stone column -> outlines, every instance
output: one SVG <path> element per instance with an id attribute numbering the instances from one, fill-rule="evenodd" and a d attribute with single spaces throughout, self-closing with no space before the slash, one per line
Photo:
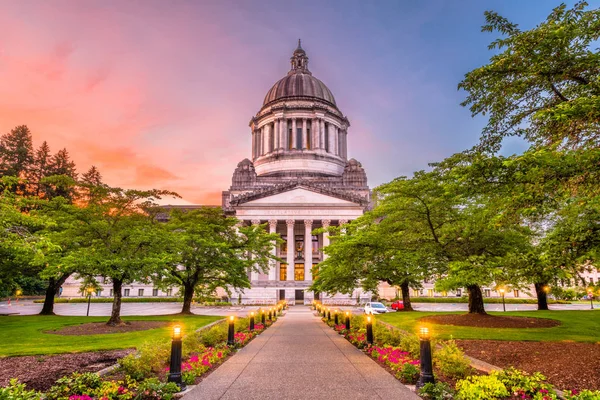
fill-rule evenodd
<path id="1" fill-rule="evenodd" d="M 270 129 L 270 124 L 268 124 L 264 126 L 263 143 L 263 148 L 262 153 L 264 154 L 268 154 Z"/>
<path id="2" fill-rule="evenodd" d="M 255 158 L 256 140 L 256 131 L 254 130 L 253 129 L 251 138 L 252 146 L 252 156 L 253 160 Z"/>
<path id="3" fill-rule="evenodd" d="M 292 120 L 292 142 L 291 149 L 296 149 L 297 137 L 297 131 L 296 120 L 294 117 Z"/>
<path id="4" fill-rule="evenodd" d="M 251 273 L 251 283 L 252 281 L 256 281 L 260 278 L 258 276 L 259 274 L 259 273 L 253 270 Z M 260 220 L 256 220 L 255 219 L 251 220 L 252 225 L 256 226 L 259 225 L 260 225 Z"/>
<path id="5" fill-rule="evenodd" d="M 271 281 L 275 281 L 279 280 L 277 276 L 277 261 L 273 260 L 270 260 L 270 264 L 268 280 Z M 268 221 L 269 225 L 269 233 L 276 233 L 277 225 L 278 221 L 276 220 L 270 220 Z M 277 251 L 276 244 L 274 241 L 273 246 L 274 246 L 271 252 L 272 256 L 277 256 Z"/>
<path id="6" fill-rule="evenodd" d="M 304 220 L 305 231 L 304 244 L 305 255 L 304 256 L 305 260 L 304 264 L 305 272 L 305 281 L 312 281 L 312 262 L 313 258 L 312 253 L 312 226 L 313 220 Z"/>
<path id="7" fill-rule="evenodd" d="M 321 119 L 319 120 L 320 136 L 320 145 L 321 149 L 325 150 L 326 149 L 325 138 L 325 122 Z"/>
<path id="8" fill-rule="evenodd" d="M 344 130 L 343 133 L 343 155 L 344 159 L 347 159 L 348 155 L 347 154 L 347 130 Z"/>
<path id="9" fill-rule="evenodd" d="M 295 249 L 295 244 L 294 227 L 295 221 L 290 219 L 286 220 L 287 230 L 287 257 L 286 255 L 287 266 L 286 281 L 294 281 L 294 271 Z"/>
<path id="10" fill-rule="evenodd" d="M 319 144 L 317 139 L 316 141 L 316 132 L 316 128 L 315 119 L 310 118 L 311 140 L 312 148 L 313 150 L 319 148 Z"/>
<path id="11" fill-rule="evenodd" d="M 302 148 L 307 150 L 308 146 L 307 127 L 307 121 L 304 117 L 302 120 Z"/>
<path id="12" fill-rule="evenodd" d="M 278 149 L 279 147 L 279 138 L 280 126 L 279 128 L 280 123 L 279 119 L 276 119 L 274 123 L 273 142 L 273 147 L 272 151 L 274 151 Z"/>
<path id="13" fill-rule="evenodd" d="M 338 131 L 338 127 L 334 125 L 332 125 L 332 131 L 330 134 L 332 137 L 333 144 L 332 153 L 336 155 L 339 155 L 339 144 Z"/>
<path id="14" fill-rule="evenodd" d="M 328 232 L 324 232 L 323 235 L 323 248 L 328 246 L 330 243 L 329 238 L 329 234 Z M 322 227 L 324 228 L 328 228 L 330 225 L 331 220 L 322 220 Z M 327 259 L 327 255 L 323 252 L 323 260 Z"/>
<path id="15" fill-rule="evenodd" d="M 288 122 L 287 118 L 284 118 L 283 126 L 282 139 L 282 147 L 285 151 L 286 150 L 289 148 L 288 137 Z"/>

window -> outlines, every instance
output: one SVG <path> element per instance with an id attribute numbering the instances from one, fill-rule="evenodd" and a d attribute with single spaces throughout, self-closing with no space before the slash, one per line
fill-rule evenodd
<path id="1" fill-rule="evenodd" d="M 294 280 L 297 281 L 303 281 L 305 280 L 304 269 L 304 264 L 302 263 L 296 263 L 294 266 Z"/>
<path id="2" fill-rule="evenodd" d="M 484 296 L 486 297 L 490 297 L 491 295 L 491 290 L 489 289 L 484 289 Z"/>
<path id="3" fill-rule="evenodd" d="M 432 297 L 434 296 L 434 292 L 433 289 L 428 289 L 427 291 L 427 295 L 428 297 Z"/>
<path id="4" fill-rule="evenodd" d="M 289 128 L 288 131 L 288 149 L 293 149 L 293 135 L 292 128 Z"/>
<path id="5" fill-rule="evenodd" d="M 154 296 L 154 297 L 158 296 L 158 290 L 157 288 L 153 288 L 152 296 Z"/>
<path id="6" fill-rule="evenodd" d="M 514 290 L 513 293 L 515 298 L 519 297 L 519 290 Z"/>
<path id="7" fill-rule="evenodd" d="M 330 151 L 329 144 L 329 133 L 327 128 L 327 124 L 325 122 L 324 127 L 324 141 L 326 153 Z"/>
<path id="8" fill-rule="evenodd" d="M 311 137 L 311 132 L 310 128 L 307 128 L 307 149 L 311 149 L 312 148 Z"/>
<path id="9" fill-rule="evenodd" d="M 456 291 L 456 295 L 457 297 L 461 297 L 462 295 L 462 289 L 457 289 Z"/>
<path id="10" fill-rule="evenodd" d="M 143 297 L 144 295 L 144 289 L 138 289 L 138 295 L 139 297 Z"/>
<path id="11" fill-rule="evenodd" d="M 112 289 L 110 289 L 110 293 L 109 296 L 112 297 L 114 296 L 114 290 Z"/>
<path id="12" fill-rule="evenodd" d="M 280 266 L 280 281 L 284 281 L 287 280 L 287 264 L 281 263 Z"/>
<path id="13" fill-rule="evenodd" d="M 419 291 L 415 289 L 413 289 L 413 293 L 412 296 L 417 297 L 419 296 Z"/>
<path id="14" fill-rule="evenodd" d="M 280 246 L 280 256 L 286 256 L 287 254 L 287 237 L 286 235 L 282 235 L 281 237 L 283 241 Z"/>
<path id="15" fill-rule="evenodd" d="M 96 294 L 96 296 L 100 297 L 102 294 L 102 289 L 97 289 Z"/>
<path id="16" fill-rule="evenodd" d="M 297 129 L 296 136 L 296 147 L 297 149 L 301 149 L 303 148 L 302 143 L 302 130 L 301 126 L 299 129 L 297 126 L 296 131 Z"/>
<path id="17" fill-rule="evenodd" d="M 272 124 L 271 133 L 270 131 L 269 140 L 269 150 L 270 152 L 274 151 L 274 141 L 276 132 L 275 129 L 275 124 Z"/>
<path id="18" fill-rule="evenodd" d="M 304 235 L 297 235 L 295 241 L 295 259 L 304 259 Z"/>
<path id="19" fill-rule="evenodd" d="M 129 297 L 130 295 L 130 289 L 124 289 L 124 295 L 125 297 Z"/>
<path id="20" fill-rule="evenodd" d="M 312 244 L 312 251 L 313 257 L 314 257 L 319 255 L 319 241 L 318 236 L 314 235 L 311 236 Z"/>
<path id="21" fill-rule="evenodd" d="M 172 289 L 170 288 L 166 290 L 166 295 L 168 296 L 172 296 Z"/>

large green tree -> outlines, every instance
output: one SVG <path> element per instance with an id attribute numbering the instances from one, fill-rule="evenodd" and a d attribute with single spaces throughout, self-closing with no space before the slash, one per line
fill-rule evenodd
<path id="1" fill-rule="evenodd" d="M 165 269 L 163 284 L 180 286 L 183 297 L 182 313 L 191 314 L 191 305 L 194 293 L 199 292 L 204 294 L 211 293 L 218 288 L 233 288 L 237 289 L 250 288 L 249 271 L 266 272 L 271 261 L 276 259 L 271 255 L 272 248 L 281 241 L 277 234 L 267 234 L 264 226 L 240 226 L 237 219 L 225 216 L 220 208 L 206 207 L 200 209 L 187 211 L 175 210 L 171 211 L 169 220 L 164 227 L 168 234 L 170 260 Z"/>
<path id="2" fill-rule="evenodd" d="M 486 12 L 486 25 L 481 29 L 486 32 L 494 32 L 502 36 L 490 43 L 489 48 L 496 51 L 487 64 L 466 74 L 459 87 L 467 91 L 468 96 L 462 104 L 469 107 L 473 115 L 488 115 L 489 121 L 483 132 L 480 149 L 495 151 L 500 149 L 503 137 L 516 136 L 522 137 L 536 145 L 554 144 L 568 148 L 580 147 L 597 148 L 600 143 L 600 54 L 597 42 L 600 37 L 600 9 L 587 9 L 588 3 L 583 0 L 569 9 L 563 4 L 554 9 L 544 22 L 529 30 L 522 30 L 514 23 L 494 12 Z"/>

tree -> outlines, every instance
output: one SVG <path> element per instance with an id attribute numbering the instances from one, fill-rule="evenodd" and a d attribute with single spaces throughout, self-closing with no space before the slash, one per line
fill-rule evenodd
<path id="1" fill-rule="evenodd" d="M 597 148 L 600 143 L 600 55 L 598 48 L 594 49 L 600 36 L 600 9 L 586 10 L 587 2 L 579 2 L 570 10 L 563 4 L 554 9 L 544 22 L 530 30 L 523 31 L 514 23 L 494 12 L 485 12 L 486 23 L 481 30 L 485 32 L 496 32 L 502 36 L 489 45 L 490 50 L 499 49 L 498 53 L 491 57 L 489 63 L 468 73 L 458 87 L 468 92 L 468 96 L 462 105 L 469 106 L 473 115 L 489 115 L 489 121 L 483 131 L 480 150 L 499 151 L 503 137 L 520 136 L 537 145 L 555 144 L 567 148 L 584 147 Z"/>
<path id="2" fill-rule="evenodd" d="M 75 164 L 71 159 L 66 149 L 61 149 L 51 159 L 50 163 L 48 166 L 48 176 L 60 176 L 69 178 L 75 182 L 77 179 L 77 174 Z M 72 202 L 75 196 L 75 187 L 70 187 L 63 185 L 47 185 L 47 189 L 46 193 L 49 198 L 60 196 Z"/>
<path id="3" fill-rule="evenodd" d="M 35 189 L 34 193 L 38 198 L 44 196 L 47 190 L 41 182 L 42 179 L 50 175 L 50 171 L 51 159 L 52 157 L 48 143 L 45 140 L 36 151 L 34 157 L 33 167 L 32 167 L 30 183 L 35 184 Z"/>
<path id="4" fill-rule="evenodd" d="M 175 284 L 181 287 L 183 295 L 182 314 L 191 314 L 191 303 L 195 292 L 213 293 L 216 288 L 250 288 L 249 271 L 267 272 L 270 260 L 276 260 L 271 254 L 271 248 L 282 241 L 277 234 L 268 234 L 263 226 L 240 226 L 237 219 L 225 216 L 220 208 L 206 207 L 200 209 L 187 211 L 171 210 L 169 222 L 164 226 L 170 237 L 169 251 L 171 258 L 165 270 L 166 274 L 163 278 L 163 284 Z"/>
<path id="5" fill-rule="evenodd" d="M 22 178 L 27 178 L 31 170 L 34 158 L 33 153 L 33 145 L 31 132 L 26 125 L 20 125 L 11 130 L 12 131 L 0 137 L 0 177 L 5 176 L 12 176 Z M 25 193 L 26 189 L 25 181 L 18 184 L 12 188 L 21 193 Z"/>
<path id="6" fill-rule="evenodd" d="M 96 191 L 97 195 L 88 203 L 83 206 L 70 205 L 69 210 L 75 221 L 67 234 L 78 239 L 80 245 L 70 253 L 68 263 L 81 274 L 108 278 L 112 282 L 114 298 L 111 315 L 108 324 L 113 326 L 123 323 L 120 317 L 122 292 L 123 285 L 138 281 L 146 282 L 161 271 L 169 261 L 169 255 L 163 250 L 165 246 L 164 237 L 157 226 L 158 222 L 156 215 L 160 211 L 154 201 L 164 195 L 174 196 L 176 193 L 160 190 L 127 190 L 119 188 L 102 187 Z"/>

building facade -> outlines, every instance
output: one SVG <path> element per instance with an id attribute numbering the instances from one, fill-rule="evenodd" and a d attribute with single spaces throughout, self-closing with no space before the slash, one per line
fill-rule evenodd
<path id="1" fill-rule="evenodd" d="M 286 262 L 272 262 L 268 273 L 251 273 L 252 288 L 239 294 L 245 303 L 257 303 L 286 300 L 292 303 L 309 303 L 315 298 L 327 302 L 355 301 L 357 297 L 340 295 L 330 298 L 307 291 L 313 280 L 313 266 L 323 260 L 322 248 L 329 244 L 328 234 L 313 234 L 314 229 L 343 224 L 360 216 L 369 207 L 371 199 L 365 171 L 359 162 L 348 157 L 349 120 L 340 110 L 332 93 L 323 82 L 314 77 L 308 67 L 309 58 L 299 42 L 291 58 L 291 68 L 287 75 L 275 83 L 267 93 L 259 110 L 249 123 L 251 138 L 251 158 L 240 161 L 233 174 L 231 187 L 222 194 L 222 205 L 226 214 L 238 218 L 243 224 L 267 224 L 270 233 L 279 233 L 284 241 L 283 245 L 273 250 L 273 254 Z"/>

